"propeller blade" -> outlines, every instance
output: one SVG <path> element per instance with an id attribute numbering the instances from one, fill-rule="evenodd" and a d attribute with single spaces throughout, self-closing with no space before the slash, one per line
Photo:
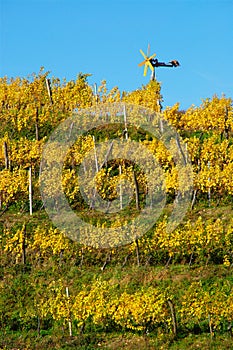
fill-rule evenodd
<path id="1" fill-rule="evenodd" d="M 147 60 L 145 60 L 138 64 L 139 67 L 144 66 L 142 65 L 146 64 Z"/>
<path id="2" fill-rule="evenodd" d="M 142 50 L 140 48 L 140 52 L 146 61 L 147 57 L 148 58 Z"/>
<path id="3" fill-rule="evenodd" d="M 154 54 L 150 56 L 148 60 L 149 60 L 153 59 L 156 55 L 157 54 Z"/>
<path id="4" fill-rule="evenodd" d="M 145 64 L 144 73 L 143 75 L 146 76 L 147 75 L 148 65 L 149 64 Z"/>
<path id="5" fill-rule="evenodd" d="M 150 53 L 150 44 L 148 42 L 147 55 L 148 57 Z"/>

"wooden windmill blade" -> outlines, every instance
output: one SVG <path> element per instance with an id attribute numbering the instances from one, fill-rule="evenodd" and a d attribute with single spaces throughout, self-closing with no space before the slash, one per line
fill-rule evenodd
<path id="1" fill-rule="evenodd" d="M 140 50 L 139 50 L 143 57 L 144 57 L 145 61 L 146 61 L 148 57 L 142 50 L 141 48 Z"/>
<path id="2" fill-rule="evenodd" d="M 144 66 L 144 71 L 143 75 L 145 76 L 147 75 L 148 67 L 151 69 L 152 73 L 154 72 L 154 68 L 152 64 L 151 65 L 151 60 L 157 55 L 155 54 L 154 54 L 150 56 L 150 45 L 148 44 L 147 52 L 147 56 L 143 51 L 144 50 L 139 50 L 142 55 L 144 59 L 145 60 L 138 64 L 139 68 L 140 67 L 144 65 L 145 67 Z"/>
<path id="3" fill-rule="evenodd" d="M 140 63 L 137 65 L 140 67 L 146 64 L 147 61 L 145 60 Z"/>
<path id="4" fill-rule="evenodd" d="M 146 64 L 148 59 L 148 55 L 147 57 L 146 55 L 140 48 L 140 52 L 144 58 L 144 59 L 140 64 L 139 62 L 138 66 L 142 66 Z"/>
<path id="5" fill-rule="evenodd" d="M 146 76 L 147 74 L 148 68 L 148 64 L 145 64 L 144 71 L 143 75 Z"/>

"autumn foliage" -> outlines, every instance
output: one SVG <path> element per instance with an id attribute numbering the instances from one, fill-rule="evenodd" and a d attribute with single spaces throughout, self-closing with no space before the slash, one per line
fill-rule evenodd
<path id="1" fill-rule="evenodd" d="M 172 262 L 189 266 L 195 263 L 203 266 L 214 263 L 229 269 L 233 263 L 233 220 L 222 216 L 218 218 L 207 218 L 198 213 L 193 217 L 193 212 L 203 204 L 208 208 L 232 204 L 233 194 L 233 109 L 232 100 L 224 96 L 205 99 L 199 107 L 193 106 L 182 112 L 177 104 L 160 111 L 162 99 L 159 82 L 153 81 L 132 92 L 120 92 L 116 86 L 109 91 L 104 80 L 96 93 L 88 83 L 88 75 L 79 74 L 76 80 L 69 81 L 52 78 L 43 69 L 27 78 L 0 78 L 0 213 L 1 217 L 0 234 L 0 261 L 3 268 L 22 266 L 38 273 L 36 279 L 40 282 L 39 269 L 58 267 L 68 264 L 72 266 L 91 266 L 93 262 L 101 262 L 104 270 L 107 264 L 126 264 L 132 255 L 138 256 L 133 260 L 136 265 L 168 265 Z M 164 173 L 166 188 L 166 206 L 162 215 L 149 232 L 130 244 L 106 251 L 74 242 L 56 228 L 46 216 L 39 188 L 39 173 L 43 148 L 53 130 L 74 112 L 87 108 L 115 102 L 128 103 L 145 107 L 154 112 L 161 112 L 162 119 L 169 122 L 181 136 L 186 148 L 186 155 L 191 163 L 193 171 L 193 190 L 189 210 L 186 217 L 173 232 L 166 231 L 166 227 L 172 204 L 178 193 L 178 175 L 174 160 L 164 145 L 146 132 L 132 127 L 127 128 L 128 136 L 145 146 L 156 158 Z M 172 290 L 158 286 L 141 287 L 134 292 L 119 288 L 119 281 L 113 278 L 108 280 L 97 279 L 81 286 L 76 286 L 62 277 L 43 281 L 44 285 L 39 286 L 31 280 L 28 285 L 33 301 L 25 312 L 21 309 L 17 314 L 23 325 L 35 318 L 63 323 L 74 322 L 77 328 L 84 327 L 88 322 L 105 327 L 113 325 L 122 329 L 143 332 L 155 328 L 165 332 L 176 333 L 172 308 L 176 302 Z M 120 129 L 112 125 L 109 129 L 95 130 L 80 137 L 70 150 L 65 160 L 61 182 L 67 199 L 73 209 L 91 224 L 102 227 L 119 226 L 130 217 L 136 216 L 145 199 L 147 184 L 145 176 L 136 165 L 126 161 L 110 161 L 95 173 L 96 186 L 103 200 L 112 200 L 116 199 L 119 179 L 126 179 L 133 186 L 137 183 L 139 198 L 134 196 L 128 212 L 116 214 L 114 222 L 106 215 L 100 215 L 87 205 L 82 197 L 77 171 L 88 153 L 93 151 L 96 141 L 124 137 L 124 124 Z M 192 282 L 180 296 L 176 310 L 180 324 L 185 326 L 191 322 L 197 323 L 206 322 L 212 335 L 232 322 L 233 308 L 232 287 L 225 283 L 217 287 L 217 292 L 199 282 Z M 28 213 L 28 168 L 32 168 L 33 200 L 33 216 Z M 5 293 L 6 284 L 13 283 L 9 275 L 0 282 L 0 294 Z M 12 321 L 8 309 L 0 318 L 0 326 Z M 65 288 L 68 284 L 71 291 L 70 296 L 65 295 Z M 57 191 L 56 185 L 51 191 Z"/>

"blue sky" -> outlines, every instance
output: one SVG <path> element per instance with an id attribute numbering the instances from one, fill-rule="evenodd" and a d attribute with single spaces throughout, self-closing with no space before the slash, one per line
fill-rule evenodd
<path id="1" fill-rule="evenodd" d="M 14 77 L 19 76 L 27 76 L 34 72 L 38 72 L 41 66 L 51 72 L 50 76 L 75 80 L 79 72 L 93 74 L 87 81 L 92 84 L 100 85 L 101 80 L 106 79 L 108 88 L 118 86 L 121 91 L 131 91 L 146 85 L 150 78 L 150 73 L 147 77 L 143 77 L 143 69 L 137 66 L 142 60 L 139 48 L 146 52 L 148 43 L 150 43 L 151 53 L 156 53 L 158 60 L 166 62 L 176 58 L 182 66 L 175 68 L 158 68 L 156 72 L 157 80 L 162 83 L 163 107 L 171 106 L 179 101 L 181 109 L 185 109 L 193 104 L 199 106 L 204 98 L 211 98 L 215 93 L 220 97 L 223 93 L 228 97 L 233 97 L 233 0 L 116 0 L 4 0 L 0 0 L 0 76 Z"/>

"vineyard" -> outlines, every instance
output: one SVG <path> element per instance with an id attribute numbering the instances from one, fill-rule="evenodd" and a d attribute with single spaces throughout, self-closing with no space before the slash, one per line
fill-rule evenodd
<path id="1" fill-rule="evenodd" d="M 203 100 L 199 107 L 192 106 L 185 111 L 180 110 L 179 104 L 161 110 L 162 97 L 160 84 L 154 80 L 132 92 L 122 92 L 116 87 L 110 90 L 104 80 L 96 91 L 88 82 L 88 74 L 79 74 L 76 80 L 70 81 L 48 78 L 50 73 L 41 68 L 40 72 L 25 78 L 0 78 L 0 333 L 0 349 L 165 349 L 231 349 L 233 336 L 233 220 L 232 216 L 233 194 L 233 104 L 231 98 L 214 96 Z M 93 226 L 93 235 L 106 229 L 118 230 L 129 222 L 134 222 L 145 205 L 149 186 L 145 171 L 132 161 L 117 157 L 104 161 L 95 171 L 96 190 L 102 202 L 113 203 L 117 199 L 120 180 L 130 183 L 132 190 L 132 197 L 126 207 L 120 210 L 102 213 L 86 202 L 78 172 L 89 154 L 95 154 L 98 143 L 116 139 L 134 142 L 154 156 L 160 167 L 163 178 L 164 207 L 158 218 L 145 234 L 139 235 L 137 224 L 131 229 L 133 240 L 126 244 L 109 240 L 108 247 L 96 244 L 94 238 L 89 237 L 90 245 L 70 238 L 53 223 L 46 210 L 41 194 L 41 181 L 48 181 L 52 175 L 48 173 L 45 180 L 41 175 L 41 164 L 44 148 L 54 130 L 69 118 L 85 110 L 103 110 L 107 104 L 112 111 L 117 104 L 139 107 L 160 116 L 161 129 L 170 124 L 182 141 L 182 146 L 177 142 L 184 159 L 192 167 L 192 189 L 189 202 L 185 215 L 172 230 L 167 230 L 176 200 L 188 186 L 188 180 L 177 166 L 172 154 L 163 142 L 147 131 L 123 120 L 121 124 L 111 124 L 87 130 L 71 146 L 64 160 L 60 183 L 51 181 L 45 195 L 51 200 L 61 186 L 71 210 L 85 222 Z M 57 144 L 52 148 L 46 162 L 53 164 L 62 152 Z M 159 177 L 155 185 L 161 185 Z M 84 117 L 81 124 L 86 128 Z"/>

